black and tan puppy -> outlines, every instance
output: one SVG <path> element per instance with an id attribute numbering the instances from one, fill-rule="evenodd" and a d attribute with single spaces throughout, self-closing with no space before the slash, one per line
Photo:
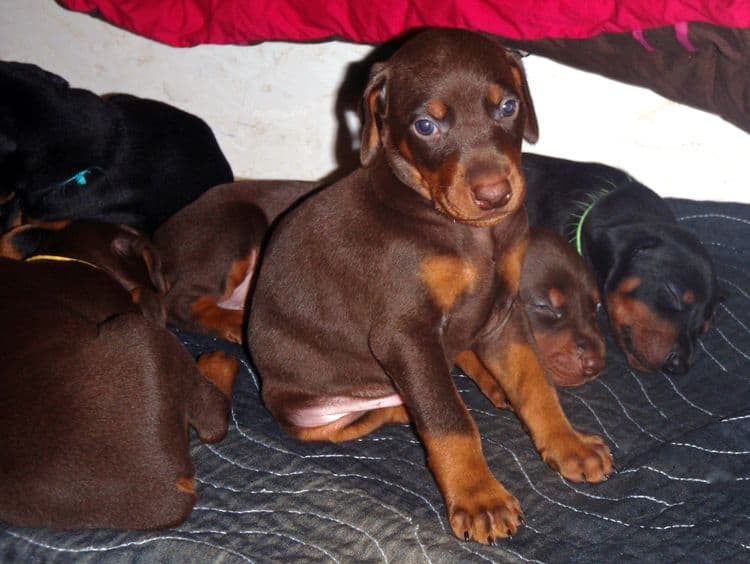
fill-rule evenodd
<path id="1" fill-rule="evenodd" d="M 0 378 L 0 519 L 13 525 L 62 528 L 105 527 L 148 529 L 176 525 L 188 516 L 196 500 L 194 470 L 189 453 L 189 426 L 195 427 L 203 441 L 215 442 L 226 434 L 231 383 L 237 364 L 220 352 L 200 359 L 202 374 L 180 342 L 160 324 L 164 314 L 157 298 L 163 289 L 154 248 L 130 228 L 84 222 L 54 233 L 42 245 L 45 253 L 25 262 L 0 258 L 0 324 L 2 328 Z"/>
<path id="2" fill-rule="evenodd" d="M 523 166 L 527 181 L 527 207 L 530 224 L 549 228 L 569 238 L 596 273 L 615 339 L 632 367 L 647 372 L 661 369 L 677 374 L 686 372 L 692 363 L 697 338 L 708 329 L 720 298 L 714 266 L 706 250 L 692 233 L 678 225 L 668 205 L 657 194 L 622 171 L 602 164 L 577 162 L 524 153 Z"/>
<path id="3" fill-rule="evenodd" d="M 20 222 L 85 219 L 127 224 L 149 232 L 208 188 L 233 179 L 231 169 L 208 125 L 201 119 L 167 104 L 124 94 L 115 94 L 101 97 L 87 90 L 70 87 L 63 78 L 30 64 L 0 61 L 0 233 Z"/>
<path id="4" fill-rule="evenodd" d="M 517 295 L 528 233 L 520 155 L 522 138 L 537 140 L 537 126 L 520 61 L 490 38 L 460 30 L 429 30 L 410 40 L 387 62 L 374 67 L 364 98 L 365 117 L 361 149 L 362 169 L 307 198 L 280 220 L 265 249 L 249 311 L 248 344 L 263 382 L 263 400 L 282 426 L 301 440 L 340 441 L 360 437 L 386 423 L 412 421 L 427 451 L 428 463 L 443 494 L 452 529 L 458 537 L 488 543 L 513 534 L 522 521 L 519 502 L 494 478 L 483 456 L 477 427 L 457 393 L 450 371 L 455 356 L 472 349 L 523 420 L 544 460 L 572 480 L 602 481 L 612 469 L 611 454 L 601 439 L 576 432 L 562 412 L 554 387 L 539 362 L 526 315 Z"/>

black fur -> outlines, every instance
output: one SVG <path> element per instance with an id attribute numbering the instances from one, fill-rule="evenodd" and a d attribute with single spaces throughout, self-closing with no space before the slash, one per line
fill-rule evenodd
<path id="1" fill-rule="evenodd" d="M 13 198 L 2 206 L 0 220 L 4 231 L 16 220 L 19 212 L 34 220 L 85 219 L 128 224 L 150 233 L 167 218 L 212 186 L 231 181 L 232 171 L 208 125 L 197 117 L 164 103 L 124 94 L 99 96 L 87 90 L 71 88 L 65 80 L 34 65 L 0 61 L 0 201 L 14 194 Z M 83 180 L 76 174 L 87 171 Z"/>

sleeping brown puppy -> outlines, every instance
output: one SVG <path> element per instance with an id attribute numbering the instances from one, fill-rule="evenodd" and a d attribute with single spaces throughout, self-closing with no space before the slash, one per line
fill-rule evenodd
<path id="1" fill-rule="evenodd" d="M 594 378 L 603 370 L 605 361 L 605 344 L 597 318 L 597 311 L 602 305 L 596 281 L 589 267 L 564 238 L 548 230 L 531 228 L 529 245 L 522 270 L 520 296 L 526 310 L 540 354 L 555 383 L 560 386 L 578 386 Z"/>
<path id="2" fill-rule="evenodd" d="M 602 439 L 576 431 L 564 415 L 554 387 L 539 360 L 526 314 L 518 298 L 522 264 L 528 241 L 524 180 L 520 164 L 522 139 L 537 140 L 537 124 L 520 61 L 492 39 L 462 30 L 428 30 L 405 43 L 388 62 L 374 66 L 363 100 L 365 115 L 361 147 L 362 167 L 344 179 L 309 196 L 280 220 L 265 247 L 249 311 L 247 342 L 262 381 L 263 400 L 283 428 L 301 440 L 343 441 L 360 437 L 387 423 L 411 421 L 426 450 L 428 463 L 442 492 L 452 530 L 460 538 L 486 543 L 514 534 L 521 522 L 520 503 L 493 476 L 483 455 L 478 429 L 458 394 L 450 372 L 455 357 L 465 350 L 473 351 L 524 422 L 543 460 L 570 480 L 600 482 L 613 470 L 611 454 Z"/>
<path id="3" fill-rule="evenodd" d="M 529 242 L 521 275 L 520 297 L 526 311 L 541 360 L 548 370 L 553 382 L 559 386 L 578 386 L 596 377 L 605 366 L 605 344 L 597 318 L 597 312 L 601 305 L 596 281 L 585 262 L 562 237 L 548 230 L 533 228 L 530 232 Z M 508 403 L 505 394 L 486 370 L 473 351 L 464 351 L 454 359 L 464 373 L 476 381 L 496 407 L 513 408 Z"/>
<path id="4" fill-rule="evenodd" d="M 163 327 L 163 312 L 158 299 L 163 288 L 154 247 L 131 228 L 102 224 L 73 224 L 41 243 L 44 254 L 25 262 L 0 257 L 0 359 L 0 519 L 15 526 L 67 528 L 106 527 L 148 529 L 176 525 L 188 516 L 196 500 L 194 470 L 189 453 L 189 427 L 194 426 L 202 440 L 214 443 L 227 432 L 229 404 L 228 392 L 238 364 L 220 352 L 200 358 L 201 369 L 216 385 L 207 379 L 179 341 Z"/>

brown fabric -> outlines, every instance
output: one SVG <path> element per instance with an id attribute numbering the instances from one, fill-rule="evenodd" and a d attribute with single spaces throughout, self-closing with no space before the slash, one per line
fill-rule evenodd
<path id="1" fill-rule="evenodd" d="M 691 52 L 679 40 L 676 28 L 672 26 L 644 30 L 643 37 L 653 50 L 647 48 L 630 33 L 609 33 L 586 39 L 549 39 L 534 41 L 516 41 L 504 39 L 504 44 L 580 69 L 593 72 L 627 83 L 646 87 L 671 100 L 714 113 L 750 133 L 750 29 L 729 28 L 700 23 L 689 23 L 687 36 L 695 51 Z"/>

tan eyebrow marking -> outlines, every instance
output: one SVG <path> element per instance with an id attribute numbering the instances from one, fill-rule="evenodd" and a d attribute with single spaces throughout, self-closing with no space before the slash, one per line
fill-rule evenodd
<path id="1" fill-rule="evenodd" d="M 439 100 L 433 99 L 428 102 L 426 106 L 427 112 L 434 118 L 438 120 L 442 120 L 446 117 L 447 113 L 447 108 L 445 104 Z"/>
<path id="2" fill-rule="evenodd" d="M 502 100 L 504 91 L 502 87 L 498 84 L 494 83 L 489 86 L 488 93 L 488 97 L 490 102 L 494 105 L 499 105 Z"/>

